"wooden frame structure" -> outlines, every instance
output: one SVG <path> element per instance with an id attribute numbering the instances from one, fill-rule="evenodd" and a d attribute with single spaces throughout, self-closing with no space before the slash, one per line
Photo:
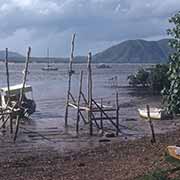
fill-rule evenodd
<path id="1" fill-rule="evenodd" d="M 79 127 L 80 119 L 81 119 L 85 122 L 83 123 L 89 124 L 89 131 L 90 135 L 93 135 L 93 124 L 94 124 L 98 127 L 96 128 L 103 130 L 103 122 L 104 120 L 108 120 L 116 129 L 116 135 L 118 135 L 121 131 L 119 128 L 119 112 L 118 97 L 118 93 L 116 93 L 116 106 L 115 108 L 108 106 L 104 106 L 103 103 L 102 98 L 100 104 L 98 103 L 94 100 L 92 90 L 93 92 L 92 81 L 92 71 L 91 66 L 92 56 L 90 51 L 88 55 L 87 72 L 87 98 L 84 92 L 82 91 L 83 83 L 83 71 L 81 71 L 80 76 L 80 80 L 78 97 L 76 101 L 76 99 L 71 92 L 71 82 L 73 73 L 72 72 L 72 67 L 73 59 L 75 34 L 73 34 L 71 46 L 71 53 L 69 65 L 69 77 L 68 84 L 67 99 L 66 103 L 65 120 L 65 125 L 67 128 L 68 124 L 68 115 L 69 107 L 71 107 L 77 109 L 76 130 L 77 133 L 79 133 Z M 83 112 L 87 112 L 87 120 L 85 117 L 83 113 Z M 116 114 L 113 116 L 109 115 L 109 112 Z M 97 117 L 97 114 L 101 115 Z"/>
<path id="2" fill-rule="evenodd" d="M 0 105 L 0 120 L 1 124 L 0 125 L 0 129 L 4 129 L 2 130 L 5 131 L 5 128 L 9 126 L 10 132 L 10 134 L 13 134 L 13 138 L 14 142 L 16 141 L 19 129 L 20 123 L 20 121 L 23 117 L 23 113 L 22 104 L 23 96 L 25 85 L 27 78 L 28 71 L 28 67 L 30 59 L 31 48 L 29 46 L 28 50 L 25 65 L 25 71 L 23 77 L 22 88 L 20 94 L 20 96 L 18 102 L 14 105 L 12 106 L 11 100 L 10 97 L 10 85 L 9 76 L 8 57 L 8 48 L 6 48 L 6 52 L 5 63 L 6 68 L 7 86 L 7 90 L 8 88 L 7 95 L 7 103 L 6 107 L 2 107 L 4 106 Z M 14 131 L 15 128 L 15 133 Z M 8 123 L 9 121 L 9 125 Z M 16 127 L 13 127 L 14 126 Z"/>

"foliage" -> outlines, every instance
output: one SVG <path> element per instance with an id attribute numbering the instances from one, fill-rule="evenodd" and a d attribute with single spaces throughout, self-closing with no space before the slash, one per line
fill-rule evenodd
<path id="1" fill-rule="evenodd" d="M 132 75 L 128 76 L 129 84 L 133 86 L 143 85 L 142 86 L 144 87 L 148 86 L 148 82 L 149 72 L 145 71 L 142 67 L 135 75 L 131 74 Z"/>
<path id="2" fill-rule="evenodd" d="M 168 69 L 169 69 L 167 64 L 157 64 L 156 66 L 148 70 L 142 69 L 140 69 L 134 76 L 133 74 L 129 76 L 128 75 L 129 84 L 133 86 L 138 86 L 149 87 L 154 92 L 160 93 L 163 88 L 167 86 L 169 86 L 169 81 L 167 77 L 167 75 Z"/>
<path id="3" fill-rule="evenodd" d="M 140 180 L 168 180 L 167 176 L 163 171 L 159 170 L 156 171 L 151 173 L 150 173 L 147 175 L 146 175 L 139 179 Z"/>
<path id="4" fill-rule="evenodd" d="M 173 16 L 169 21 L 169 22 L 173 24 L 172 30 L 171 28 L 170 30 L 169 28 L 168 33 L 172 38 L 169 43 L 170 46 L 174 49 L 174 53 L 170 56 L 169 60 L 170 60 L 169 64 L 168 79 L 170 81 L 170 85 L 166 87 L 163 91 L 163 93 L 167 107 L 168 112 L 176 114 L 176 113 L 180 113 L 180 12 L 179 12 Z"/>
<path id="5" fill-rule="evenodd" d="M 158 64 L 154 67 L 156 68 L 152 68 L 149 76 L 150 86 L 152 88 L 153 92 L 161 92 L 162 89 L 166 87 L 169 87 L 169 82 L 167 73 L 169 69 L 169 66 L 166 64 L 160 65 L 162 64 Z"/>

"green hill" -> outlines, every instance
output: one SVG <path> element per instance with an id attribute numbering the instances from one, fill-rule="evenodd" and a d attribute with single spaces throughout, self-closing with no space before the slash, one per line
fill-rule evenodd
<path id="1" fill-rule="evenodd" d="M 101 52 L 94 55 L 93 58 L 93 62 L 96 63 L 160 63 L 167 62 L 170 53 L 172 53 L 172 49 L 168 46 L 168 39 L 161 39 L 163 40 L 156 41 L 134 40 L 129 40 L 113 46 Z M 15 52 L 9 52 L 9 61 L 14 62 L 23 62 L 25 61 L 25 57 Z M 56 58 L 50 57 L 49 60 L 54 63 L 67 63 L 69 62 L 69 58 L 63 57 Z M 45 57 L 31 57 L 31 61 L 34 62 L 40 63 L 47 62 L 49 58 Z M 74 63 L 78 63 L 87 62 L 87 57 L 83 56 L 76 56 L 74 60 Z M 3 61 L 5 58 L 5 51 L 0 51 L 0 61 Z"/>
<path id="2" fill-rule="evenodd" d="M 131 40 L 125 41 L 117 45 L 113 46 L 102 52 L 96 54 L 93 58 L 95 62 L 114 63 L 155 63 L 166 62 L 168 59 L 169 54 L 173 51 L 172 50 L 168 45 L 168 39 L 162 39 L 164 40 L 155 41 L 135 40 Z"/>
<path id="3" fill-rule="evenodd" d="M 16 52 L 9 51 L 8 54 L 8 59 L 11 61 L 15 60 L 16 61 L 20 61 L 25 58 L 24 56 Z M 4 60 L 6 55 L 4 54 L 7 53 L 3 50 L 0 50 L 0 60 L 3 61 Z"/>

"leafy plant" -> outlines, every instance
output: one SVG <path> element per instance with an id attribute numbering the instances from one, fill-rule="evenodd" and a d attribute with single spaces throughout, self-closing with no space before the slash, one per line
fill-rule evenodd
<path id="1" fill-rule="evenodd" d="M 133 75 L 128 76 L 129 84 L 133 86 L 139 86 L 148 87 L 152 90 L 154 94 L 155 92 L 160 94 L 161 90 L 165 87 L 169 86 L 169 82 L 167 74 L 169 67 L 167 64 L 158 64 L 154 67 L 149 69 L 148 71 L 144 69 L 140 69 L 135 75 L 131 74 Z"/>
<path id="2" fill-rule="evenodd" d="M 169 60 L 169 64 L 168 79 L 170 81 L 170 85 L 166 87 L 163 91 L 164 98 L 167 105 L 167 108 L 168 112 L 173 113 L 173 114 L 180 113 L 180 12 L 179 12 L 173 16 L 169 21 L 169 22 L 173 24 L 173 27 L 170 29 L 168 29 L 168 35 L 169 35 L 173 38 L 169 41 L 169 45 L 174 49 L 174 53 L 170 56 Z"/>
<path id="3" fill-rule="evenodd" d="M 163 88 L 168 87 L 169 87 L 169 82 L 167 73 L 169 69 L 169 66 L 166 64 L 158 64 L 153 68 L 152 68 L 149 76 L 150 86 L 152 88 L 153 92 L 157 92 L 160 93 Z"/>
<path id="4" fill-rule="evenodd" d="M 142 68 L 134 75 L 132 73 L 129 77 L 128 75 L 129 84 L 133 86 L 137 86 L 140 85 L 144 87 L 147 87 L 148 85 L 149 72 L 148 72 Z"/>

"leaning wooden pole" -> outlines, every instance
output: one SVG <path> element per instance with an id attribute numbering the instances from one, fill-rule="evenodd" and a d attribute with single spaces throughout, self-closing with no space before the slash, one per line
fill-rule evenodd
<path id="1" fill-rule="evenodd" d="M 25 85 L 26 83 L 28 71 L 29 60 L 30 60 L 31 47 L 28 48 L 28 49 L 26 61 L 25 66 L 25 72 L 24 74 L 22 88 L 20 93 L 20 97 L 18 103 L 18 105 L 20 108 L 23 98 Z M 16 126 L 14 138 L 14 143 L 16 140 L 19 128 L 20 120 L 21 118 L 21 114 L 18 114 L 17 117 L 16 122 Z"/>
<path id="2" fill-rule="evenodd" d="M 100 124 L 102 132 L 103 132 L 103 114 L 101 110 L 100 112 L 100 118 L 101 116 Z M 100 106 L 101 104 L 101 109 L 103 109 L 103 99 L 101 97 L 101 103 Z"/>
<path id="3" fill-rule="evenodd" d="M 116 132 L 117 137 L 119 134 L 119 99 L 118 92 L 116 92 L 116 126 L 117 124 Z"/>
<path id="4" fill-rule="evenodd" d="M 151 130 L 152 136 L 151 143 L 156 143 L 156 141 L 154 129 L 152 121 L 150 115 L 150 108 L 148 104 L 147 107 L 147 111 L 148 119 Z"/>
<path id="5" fill-rule="evenodd" d="M 91 52 L 89 52 L 88 57 L 88 68 L 87 66 L 88 70 L 88 105 L 89 109 L 88 114 L 88 119 L 90 130 L 90 135 L 93 135 L 93 130 L 92 115 L 92 75 L 91 64 L 92 56 Z"/>
<path id="6" fill-rule="evenodd" d="M 74 48 L 75 36 L 75 32 L 72 37 L 71 46 L 71 52 L 70 56 L 69 69 L 68 76 L 69 74 L 68 79 L 69 77 L 68 82 L 68 87 L 67 96 L 66 103 L 65 118 L 65 126 L 69 125 L 68 124 L 67 119 L 68 121 L 68 115 L 69 101 L 70 97 L 71 85 L 72 73 L 73 75 L 72 65 L 74 57 Z"/>
<path id="7" fill-rule="evenodd" d="M 8 49 L 7 47 L 5 52 L 6 52 L 5 64 L 6 66 L 6 71 L 7 83 L 7 87 L 8 91 L 7 92 L 8 102 L 9 104 L 10 98 L 10 88 L 9 75 L 8 61 Z"/>
<path id="8" fill-rule="evenodd" d="M 11 102 L 10 97 L 10 87 L 9 74 L 8 59 L 8 48 L 6 48 L 5 53 L 6 51 L 5 55 L 6 53 L 5 57 L 5 61 L 6 71 L 7 85 L 7 90 L 8 88 L 7 95 L 7 106 L 12 104 L 11 103 L 10 100 Z M 10 121 L 10 132 L 12 135 L 13 131 L 13 128 L 12 115 L 10 114 L 9 113 L 10 119 L 9 123 Z"/>

